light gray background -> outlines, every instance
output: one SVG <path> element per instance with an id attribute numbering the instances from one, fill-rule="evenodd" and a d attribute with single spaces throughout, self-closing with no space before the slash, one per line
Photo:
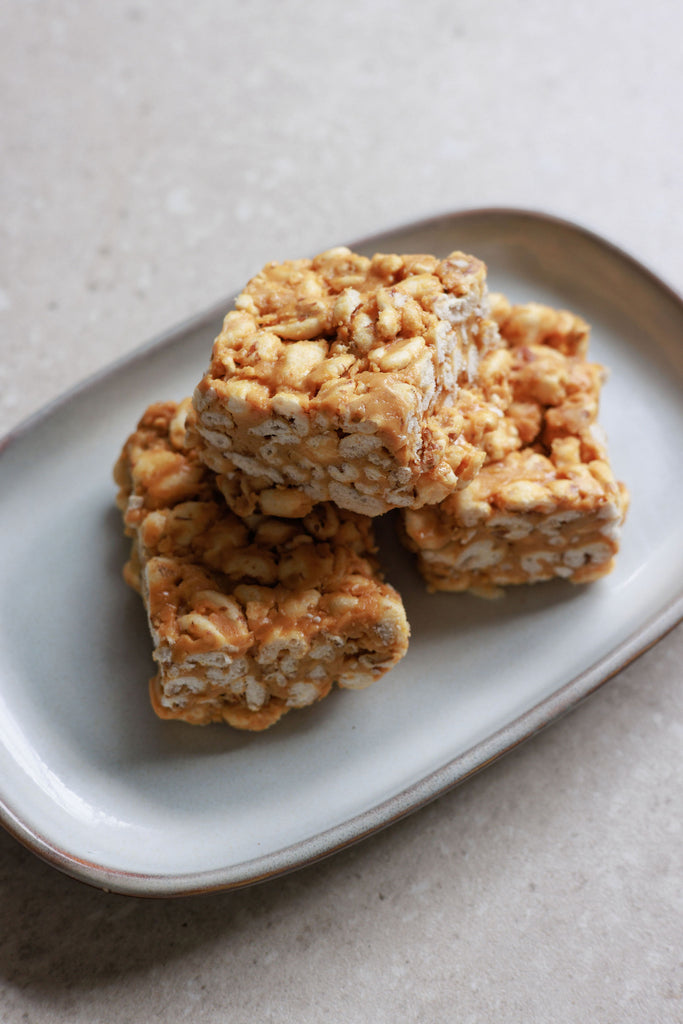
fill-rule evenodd
<path id="1" fill-rule="evenodd" d="M 681 151 L 683 78 L 682 13 L 676 0 L 636 3 L 478 0 L 342 3 L 329 0 L 90 3 L 4 0 L 0 4 L 2 194 L 0 216 L 0 435 L 81 378 L 235 289 L 267 259 L 303 255 L 423 216 L 468 206 L 513 205 L 538 208 L 577 220 L 621 244 L 683 291 Z M 237 893 L 155 902 L 104 894 L 64 877 L 0 833 L 0 1018 L 10 1024 L 47 1022 L 232 1021 L 676 1022 L 683 1020 L 683 702 L 680 689 L 683 631 L 678 629 L 568 717 L 458 790 L 364 844 L 290 877 Z"/>

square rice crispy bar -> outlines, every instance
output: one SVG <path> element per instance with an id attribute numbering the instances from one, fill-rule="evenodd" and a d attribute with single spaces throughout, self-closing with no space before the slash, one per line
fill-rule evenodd
<path id="1" fill-rule="evenodd" d="M 426 255 L 376 255 L 370 259 L 339 247 L 311 259 L 268 264 L 243 290 L 214 344 L 210 366 L 194 394 L 198 436 L 194 440 L 205 463 L 219 476 L 219 485 L 230 507 L 242 516 L 256 511 L 288 517 L 306 516 L 315 503 L 331 500 L 340 507 L 373 517 L 395 507 L 413 507 L 436 502 L 474 477 L 485 459 L 478 439 L 496 424 L 498 394 L 482 392 L 481 377 L 496 377 L 496 369 L 480 370 L 501 349 L 497 328 L 490 316 L 484 263 L 459 251 L 442 260 Z"/>
<path id="2" fill-rule="evenodd" d="M 592 582 L 612 570 L 628 502 L 627 489 L 613 478 L 604 440 L 596 423 L 600 391 L 606 373 L 600 365 L 586 361 L 589 326 L 573 314 L 537 304 L 513 306 L 502 296 L 492 296 L 492 311 L 512 360 L 509 379 L 513 398 L 497 429 L 484 439 L 488 460 L 474 481 L 439 504 L 403 513 L 403 532 L 406 545 L 417 553 L 419 568 L 430 590 L 469 591 L 496 597 L 504 586 L 561 578 L 577 583 Z"/>
<path id="3" fill-rule="evenodd" d="M 298 522 L 257 514 L 242 520 L 230 511 L 215 486 L 214 479 L 186 441 L 186 419 L 192 412 L 189 399 L 177 406 L 170 402 L 151 405 L 124 446 L 114 471 L 126 531 L 133 539 L 132 555 L 123 575 L 141 593 L 147 611 L 158 671 L 150 686 L 152 705 L 159 716 L 199 724 L 222 720 L 239 729 L 264 730 L 291 709 L 306 706 L 325 696 L 335 682 L 346 688 L 362 688 L 377 679 L 400 660 L 407 650 L 409 630 L 400 596 L 379 575 L 370 519 L 325 504 Z"/>

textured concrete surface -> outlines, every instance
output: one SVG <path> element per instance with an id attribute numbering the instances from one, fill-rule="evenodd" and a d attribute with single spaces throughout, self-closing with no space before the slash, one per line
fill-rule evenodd
<path id="1" fill-rule="evenodd" d="M 568 6 L 488 0 L 345 3 L 199 0 L 118 4 L 6 0 L 1 6 L 0 433 L 99 367 L 231 291 L 267 259 L 308 253 L 442 210 L 493 205 L 537 207 L 580 221 L 624 246 L 683 291 L 681 154 L 683 73 L 680 6 L 672 0 L 641 6 L 582 0 Z M 156 902 L 106 895 L 64 877 L 0 833 L 0 1018 L 8 1024 L 328 1021 L 676 1022 L 683 1020 L 683 696 L 683 631 L 679 628 L 568 717 L 458 790 L 358 847 L 290 877 L 238 893 Z"/>

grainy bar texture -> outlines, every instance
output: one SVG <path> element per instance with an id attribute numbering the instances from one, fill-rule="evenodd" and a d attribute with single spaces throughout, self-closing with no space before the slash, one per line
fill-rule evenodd
<path id="1" fill-rule="evenodd" d="M 415 507 L 440 499 L 475 476 L 483 461 L 478 434 L 491 428 L 497 399 L 481 390 L 481 363 L 501 345 L 497 329 L 489 315 L 485 264 L 458 251 L 442 261 L 432 256 L 375 255 L 371 260 L 339 247 L 310 259 L 269 264 L 244 288 L 214 344 L 211 363 L 194 396 L 201 457 L 220 477 L 220 486 L 230 506 L 242 516 L 257 510 L 290 517 L 306 515 L 314 503 L 332 499 L 339 507 L 374 516 L 396 507 Z M 472 401 L 461 389 L 475 392 L 481 421 L 465 418 L 461 405 Z"/>
<path id="2" fill-rule="evenodd" d="M 335 682 L 346 688 L 362 688 L 380 677 L 406 653 L 409 631 L 400 597 L 392 587 L 382 582 L 375 559 L 371 522 L 367 518 L 322 504 L 300 522 L 253 514 L 244 521 L 229 511 L 214 485 L 213 477 L 186 442 L 186 419 L 192 408 L 188 399 L 179 406 L 165 402 L 150 407 L 126 443 L 114 471 L 127 533 L 133 537 L 133 552 L 124 574 L 129 583 L 141 592 L 147 609 L 158 673 L 151 683 L 152 704 L 160 716 L 200 724 L 223 720 L 236 727 L 253 730 L 266 729 L 290 709 L 308 705 L 325 696 Z"/>
<path id="3" fill-rule="evenodd" d="M 420 569 L 430 589 L 457 591 L 470 589 L 494 597 L 505 585 L 537 582 L 557 577 L 581 583 L 595 580 L 611 571 L 628 502 L 626 488 L 614 479 L 596 421 L 604 369 L 586 361 L 588 326 L 572 314 L 536 304 L 512 306 L 501 296 L 492 296 L 492 308 L 512 360 L 510 375 L 512 400 L 496 432 L 485 439 L 488 460 L 475 481 L 437 505 L 403 513 L 405 543 L 418 553 Z"/>

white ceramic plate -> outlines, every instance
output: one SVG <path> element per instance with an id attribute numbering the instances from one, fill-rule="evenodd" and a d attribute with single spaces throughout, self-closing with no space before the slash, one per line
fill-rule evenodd
<path id="1" fill-rule="evenodd" d="M 182 326 L 64 398 L 6 439 L 0 460 L 0 803 L 3 824 L 38 854 L 77 878 L 123 893 L 166 895 L 244 885 L 301 866 L 363 837 L 424 804 L 526 738 L 584 697 L 671 627 L 683 615 L 683 479 L 680 438 L 683 434 L 683 304 L 667 287 L 632 259 L 586 231 L 545 216 L 513 211 L 474 211 L 401 228 L 358 245 L 365 251 L 472 251 L 487 261 L 491 286 L 518 301 L 539 300 L 574 309 L 593 324 L 592 355 L 613 370 L 601 407 L 615 470 L 631 487 L 632 504 L 617 569 L 605 582 L 583 589 L 560 583 L 515 590 L 500 603 L 453 595 L 428 596 L 406 554 L 385 528 L 383 547 L 387 574 L 403 594 L 413 633 L 409 654 L 399 667 L 366 692 L 337 692 L 315 707 L 292 714 L 265 735 L 242 734 L 220 726 L 195 728 L 156 720 L 148 704 L 147 681 L 153 670 L 143 606 L 120 578 L 127 547 L 114 506 L 111 467 L 122 442 L 149 401 L 187 395 L 204 368 L 225 305 Z"/>

